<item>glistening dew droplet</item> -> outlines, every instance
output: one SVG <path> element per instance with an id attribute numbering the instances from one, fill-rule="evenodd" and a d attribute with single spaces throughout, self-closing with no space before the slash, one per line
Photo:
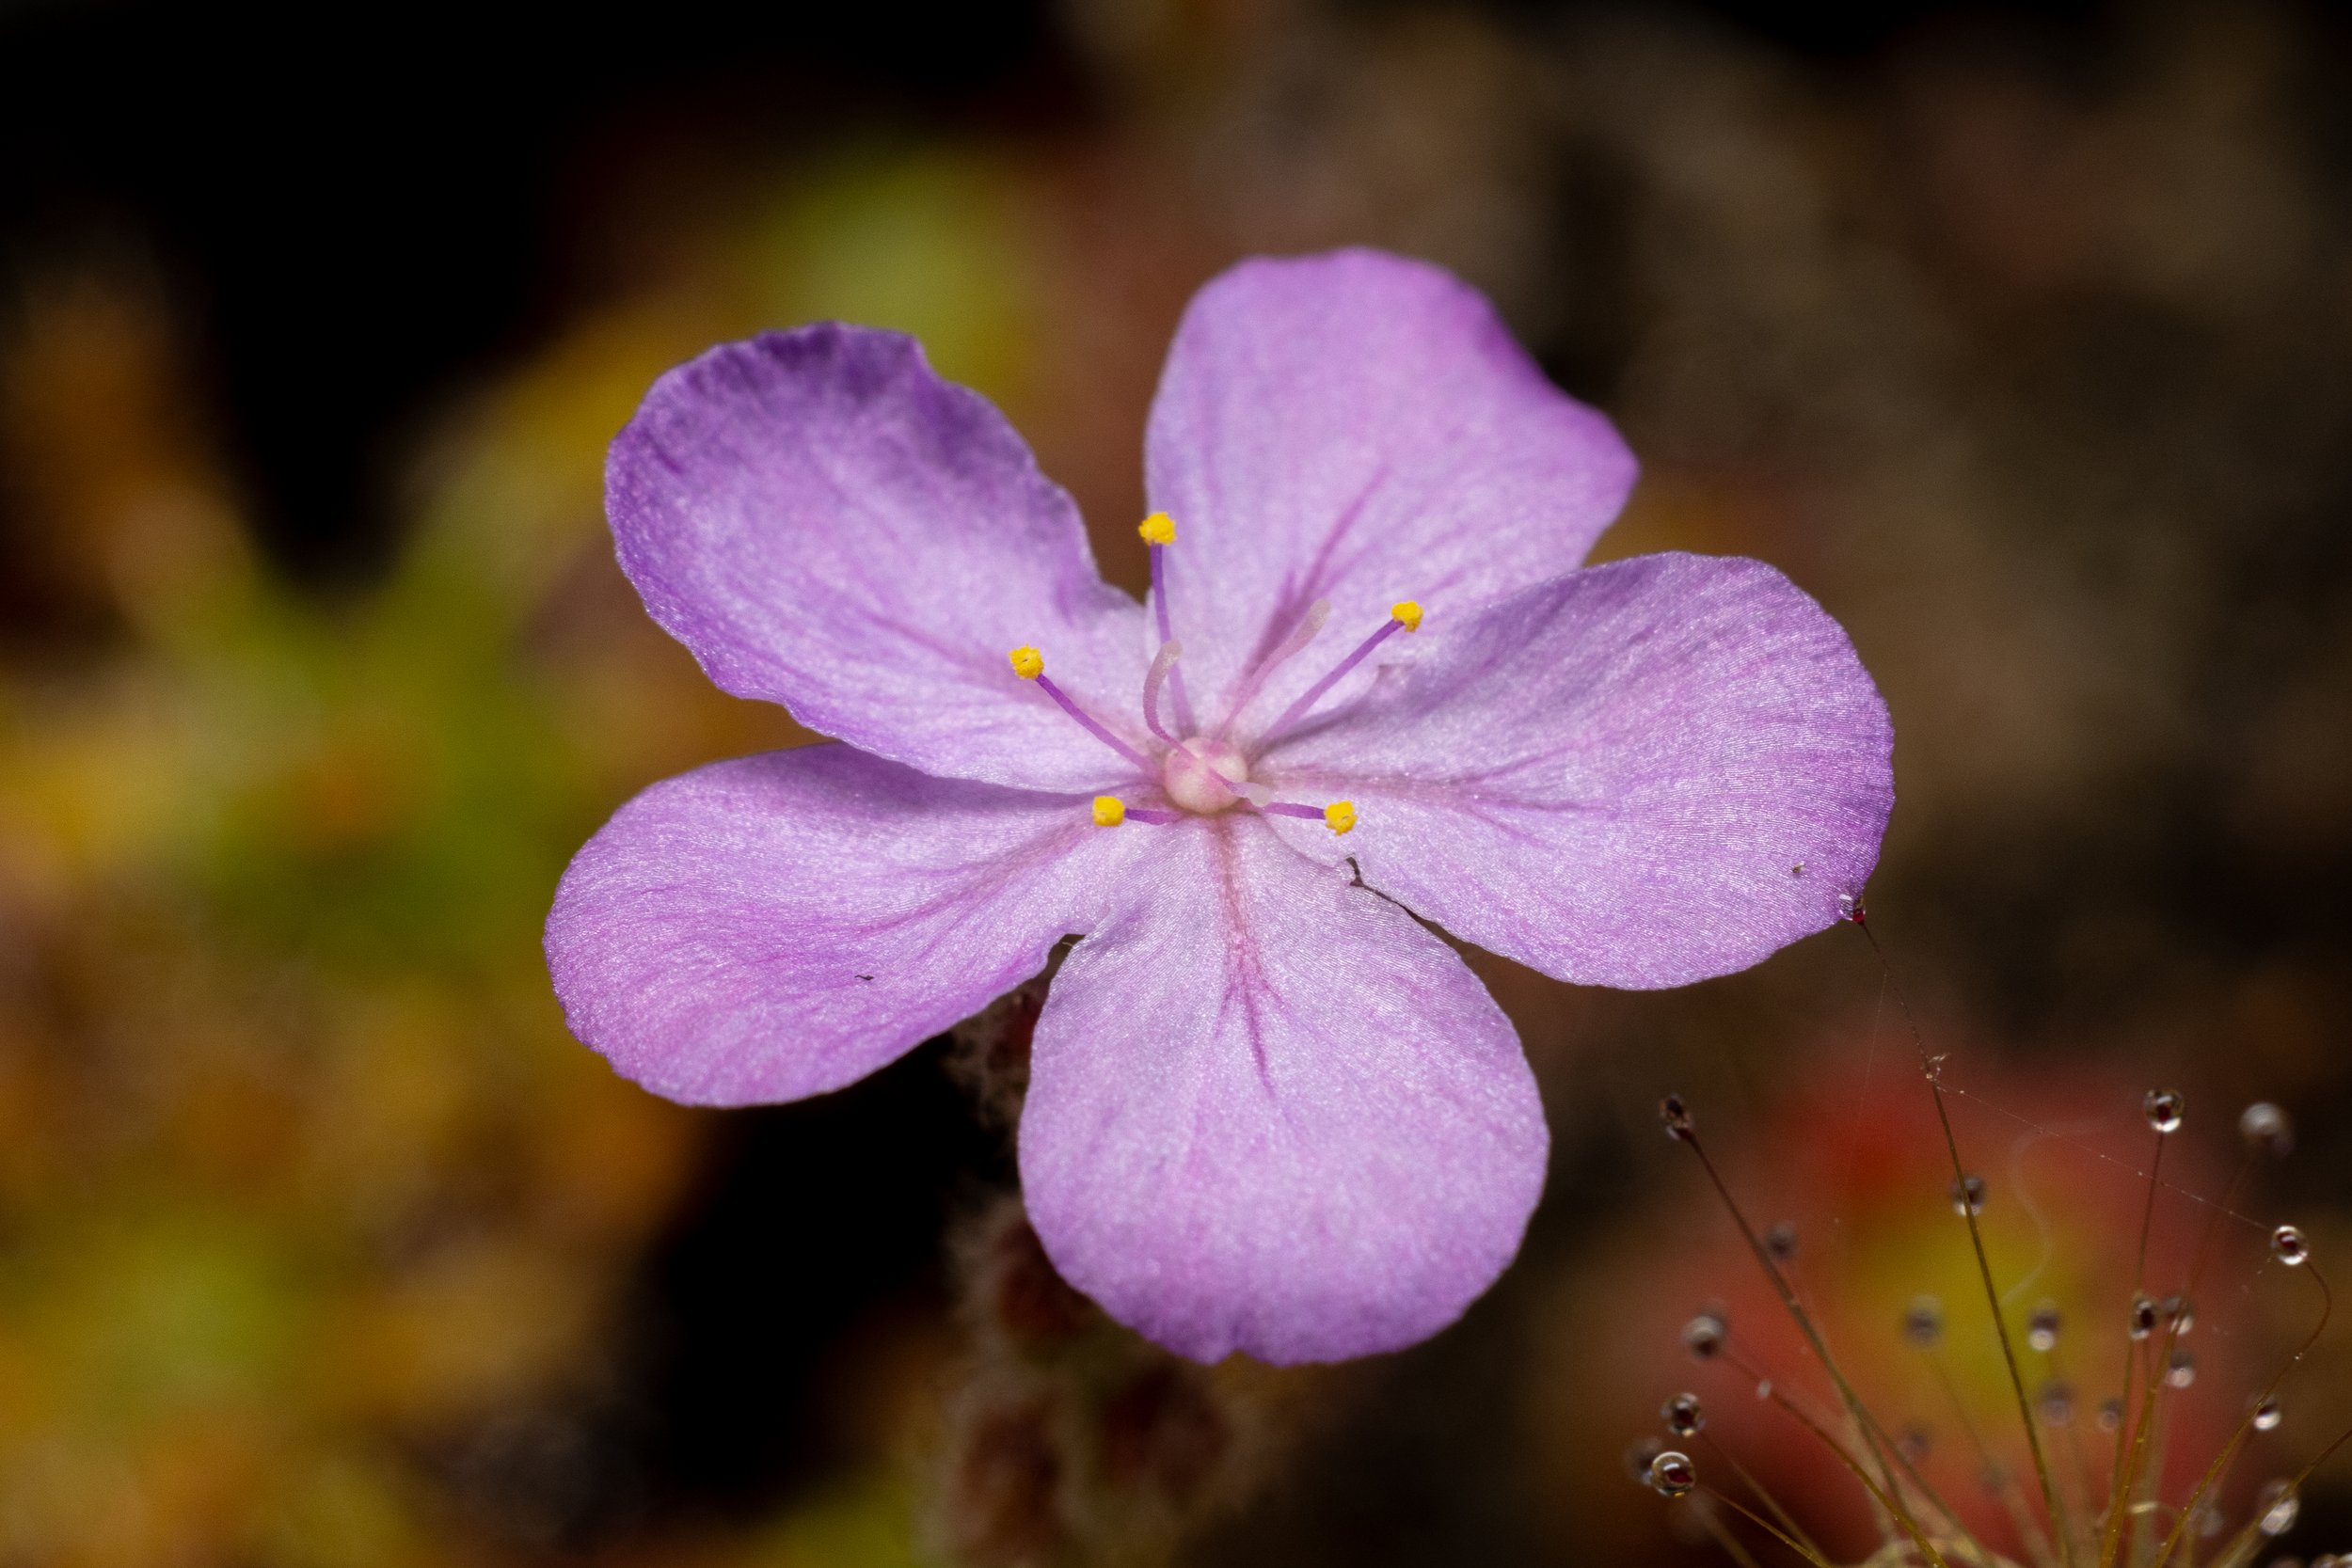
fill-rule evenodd
<path id="1" fill-rule="evenodd" d="M 2257 1528 L 2265 1536 L 2274 1537 L 2283 1534 L 2292 1528 L 2299 1513 L 2299 1499 L 2288 1481 L 2275 1480 L 2265 1483 L 2256 1496 Z"/>
<path id="2" fill-rule="evenodd" d="M 2055 1348 L 2058 1338 L 2061 1323 L 2060 1312 L 2056 1303 L 2045 1301 L 2036 1307 L 2028 1318 L 2026 1334 L 2027 1343 L 2035 1352 L 2046 1354 Z"/>
<path id="3" fill-rule="evenodd" d="M 2269 1432 L 2279 1427 L 2282 1419 L 2281 1408 L 2276 1399 L 2271 1397 L 2263 1397 L 2257 1402 L 2252 1410 L 2250 1423 L 2254 1430 L 2261 1432 Z"/>
<path id="4" fill-rule="evenodd" d="M 1940 1340 L 1944 1321 L 1944 1312 L 1940 1302 L 1935 1296 L 1923 1294 L 1914 1298 L 1906 1309 L 1902 1321 L 1902 1330 L 1905 1340 L 1915 1348 L 1924 1350 L 1933 1348 Z"/>
<path id="5" fill-rule="evenodd" d="M 2160 1134 L 2168 1135 L 2177 1131 L 2182 1124 L 2185 1106 L 2184 1097 L 2179 1091 L 2170 1089 L 2151 1089 L 2143 1099 L 2143 1113 L 2150 1127 Z"/>
<path id="6" fill-rule="evenodd" d="M 1677 1437 L 1689 1437 L 1702 1431 L 1707 1423 L 1698 1395 L 1685 1391 L 1670 1398 L 1661 1406 L 1661 1418 L 1669 1432 Z"/>
<path id="7" fill-rule="evenodd" d="M 2294 1143 L 2291 1121 L 2281 1108 L 2272 1102 L 2259 1101 L 2249 1105 L 2241 1115 L 2238 1125 L 2240 1134 L 2252 1151 L 2281 1158 L 2292 1151 Z"/>
<path id="8" fill-rule="evenodd" d="M 2074 1412 L 2074 1396 L 2071 1386 L 2062 1381 L 2054 1379 L 2044 1383 L 2038 1393 L 2037 1406 L 2042 1419 L 2052 1426 L 2063 1426 L 2071 1421 Z"/>
<path id="9" fill-rule="evenodd" d="M 2309 1260 L 2310 1253 L 2306 1240 L 2299 1228 L 2292 1225 L 2281 1225 L 2275 1229 L 2271 1236 L 2270 1250 L 2274 1259 L 2287 1266 L 2298 1266 Z"/>
<path id="10" fill-rule="evenodd" d="M 1689 1457 L 1678 1451 L 1670 1449 L 1661 1452 L 1650 1463 L 1649 1479 L 1651 1486 L 1662 1496 L 1677 1497 L 1691 1492 L 1697 1483 L 1695 1468 Z"/>
<path id="11" fill-rule="evenodd" d="M 2193 1305 L 2184 1296 L 2176 1294 L 2166 1298 L 2160 1308 L 2163 1320 L 2177 1337 L 2188 1335 L 2194 1328 L 2196 1318 Z"/>
<path id="12" fill-rule="evenodd" d="M 2120 1428 L 2122 1417 L 2122 1402 L 2119 1397 L 2111 1396 L 2102 1400 L 2098 1407 L 2096 1418 L 2100 1430 L 2106 1433 L 2114 1433 Z"/>
<path id="13" fill-rule="evenodd" d="M 1973 1216 L 1982 1213 L 1986 1199 L 1986 1183 L 1980 1176 L 1968 1175 L 1951 1183 L 1948 1195 L 1954 1212 L 1963 1216 Z"/>
<path id="14" fill-rule="evenodd" d="M 1773 1225 L 1764 1235 L 1765 1247 L 1775 1261 L 1786 1263 L 1794 1259 L 1798 1246 L 1798 1233 L 1794 1221 L 1783 1220 Z"/>
<path id="15" fill-rule="evenodd" d="M 2158 1309 L 2155 1303 L 2143 1294 L 2136 1297 L 2131 1304 L 2127 1324 L 2130 1338 L 2135 1340 L 2144 1340 L 2152 1335 L 2158 1322 Z"/>
<path id="16" fill-rule="evenodd" d="M 1681 1340 L 1686 1350 L 1696 1359 L 1709 1360 L 1721 1354 L 1727 1335 L 1727 1324 L 1720 1314 L 1710 1311 L 1702 1311 L 1688 1321 L 1681 1331 Z"/>
<path id="17" fill-rule="evenodd" d="M 1689 1141 L 1694 1133 L 1694 1123 L 1681 1097 L 1677 1094 L 1668 1094 L 1660 1102 L 1660 1116 L 1667 1135 L 1678 1141 Z"/>
<path id="18" fill-rule="evenodd" d="M 2165 1378 L 2166 1385 L 2176 1389 L 2186 1388 L 2194 1383 L 2196 1373 L 2193 1354 L 2185 1348 L 2175 1348 L 2168 1358 Z"/>

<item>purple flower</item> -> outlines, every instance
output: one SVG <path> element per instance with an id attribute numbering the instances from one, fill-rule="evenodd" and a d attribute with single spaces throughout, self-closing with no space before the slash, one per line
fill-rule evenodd
<path id="1" fill-rule="evenodd" d="M 624 807 L 574 861 L 555 898 L 547 951 L 571 1028 L 628 1077 L 678 1101 L 717 1105 L 790 1100 L 847 1085 L 1038 973 L 1058 940 L 1077 935 L 1038 1021 L 1018 1154 L 1027 1210 L 1056 1267 L 1117 1318 L 1184 1355 L 1307 1362 L 1401 1347 L 1449 1324 L 1512 1259 L 1543 1183 L 1549 1141 L 1535 1085 L 1510 1024 L 1458 956 L 1422 922 L 1568 982 L 1664 988 L 1739 969 L 1832 922 L 1871 868 L 1892 800 L 1888 716 L 1840 627 L 1775 571 L 1756 562 L 1668 554 L 1579 567 L 1633 483 L 1635 464 L 1605 419 L 1552 388 L 1474 292 L 1434 267 L 1366 250 L 1237 265 L 1196 296 L 1174 340 L 1147 433 L 1153 594 L 1146 609 L 1099 579 L 1075 508 L 984 399 L 936 378 L 907 337 L 829 324 L 720 347 L 660 379 L 610 452 L 607 499 L 622 562 L 653 614 L 727 691 L 775 702 L 840 742 L 716 764 L 652 787 Z"/>

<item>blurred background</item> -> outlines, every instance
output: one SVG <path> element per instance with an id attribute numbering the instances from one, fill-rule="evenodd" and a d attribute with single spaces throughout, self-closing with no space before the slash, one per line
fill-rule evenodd
<path id="1" fill-rule="evenodd" d="M 1947 1074 L 2012 1323 L 2047 1297 L 2069 1326 L 2031 1368 L 2069 1496 L 2094 1496 L 2152 1148 L 2142 1092 L 2186 1092 L 2153 1223 L 2152 1283 L 2216 1236 L 2167 1469 L 2175 1501 L 2318 1310 L 2309 1276 L 2264 1263 L 2267 1227 L 2300 1222 L 2322 1267 L 2352 1249 L 2352 33 L 2322 10 L 2263 3 L 2018 8 L 1895 2 L 1860 26 L 1768 7 L 1151 0 L 774 8 L 753 21 L 698 1 L 517 28 L 435 4 L 289 20 L 258 8 L 19 2 L 0 8 L 0 1565 L 1657 1564 L 1727 1560 L 1625 1469 L 1668 1393 L 1700 1391 L 1723 1443 L 1850 1560 L 1870 1541 L 1863 1501 L 1721 1362 L 1693 1365 L 1678 1337 L 1702 1307 L 1790 1386 L 1823 1387 L 1655 1103 L 1681 1090 L 1757 1223 L 1791 1221 L 1798 1275 L 1885 1421 L 2004 1545 L 1962 1418 L 1898 1326 L 1914 1295 L 1942 1295 L 1949 1381 L 2002 1464 L 2021 1449 L 1899 1001 L 1861 932 L 1835 929 L 1745 974 L 1669 994 L 1584 992 L 1482 958 L 1544 1078 L 1556 1161 L 1522 1259 L 1457 1328 L 1404 1355 L 1295 1373 L 1176 1364 L 1103 1323 L 1051 1277 L 1008 1196 L 1023 1005 L 822 1101 L 724 1114 L 679 1110 L 620 1082 L 564 1033 L 539 958 L 539 926 L 566 857 L 634 789 L 703 761 L 806 738 L 781 712 L 722 697 L 647 620 L 612 562 L 598 497 L 603 447 L 657 372 L 718 340 L 827 316 L 916 331 L 943 372 L 997 399 L 1088 514 L 1106 572 L 1139 589 L 1140 427 L 1167 338 L 1189 292 L 1234 257 L 1364 241 L 1436 259 L 1485 288 L 1561 385 L 1616 418 L 1646 468 L 1606 556 L 1673 547 L 1763 557 L 1848 626 L 1896 714 L 1899 800 L 1869 919 Z M 2233 1517 L 2352 1419 L 2352 1338 L 2339 1331 L 2296 1370 L 2225 1488 Z M 2352 1458 L 2315 1476 L 2283 1551 L 2352 1550 Z M 2237 1184 L 2241 1106 L 2283 1105 L 2297 1147 Z"/>

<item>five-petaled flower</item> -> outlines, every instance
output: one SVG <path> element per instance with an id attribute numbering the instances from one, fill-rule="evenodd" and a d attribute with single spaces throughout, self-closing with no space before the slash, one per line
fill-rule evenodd
<path id="1" fill-rule="evenodd" d="M 547 930 L 551 971 L 572 1029 L 628 1076 L 673 1099 L 709 1105 L 792 1100 L 850 1085 L 1033 975 L 1074 935 L 1037 1023 L 1017 1159 L 1029 1214 L 1056 1267 L 1121 1321 L 1187 1356 L 1325 1360 L 1406 1345 L 1450 1323 L 1514 1256 L 1543 1183 L 1549 1140 L 1535 1085 L 1511 1025 L 1463 960 L 1423 923 L 1565 981 L 1668 987 L 1739 969 L 1832 922 L 1872 867 L 1892 800 L 1888 716 L 1844 633 L 1815 603 L 1762 563 L 1677 553 L 1580 565 L 1629 491 L 1636 467 L 1606 419 L 1552 388 L 1474 292 L 1430 265 L 1363 250 L 1240 264 L 1201 290 L 1179 327 L 1148 424 L 1152 595 L 1143 607 L 1099 578 L 1076 510 L 987 401 L 936 377 L 907 337 L 829 324 L 720 347 L 660 379 L 610 451 L 607 501 L 622 563 L 654 615 L 727 691 L 779 703 L 834 743 L 719 763 L 654 786 L 622 808 L 570 865 Z"/>

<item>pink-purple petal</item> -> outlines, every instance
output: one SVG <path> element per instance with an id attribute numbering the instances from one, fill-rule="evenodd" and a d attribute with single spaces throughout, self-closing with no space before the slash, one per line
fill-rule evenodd
<path id="1" fill-rule="evenodd" d="M 1139 847 L 1133 834 L 1095 828 L 1086 800 L 931 777 L 843 746 L 820 745 L 714 764 L 653 786 L 628 803 L 579 853 L 563 878 L 546 932 L 548 961 L 571 1030 L 624 1075 L 671 1099 L 703 1105 L 788 1101 L 839 1087 L 870 1072 L 1039 972 L 1060 936 L 1088 930 Z"/>
<path id="2" fill-rule="evenodd" d="M 1158 829 L 1149 880 L 1065 959 L 1036 1030 L 1030 1089 L 1020 1131 L 1020 1164 L 1029 1213 L 1056 1267 L 1117 1318 L 1180 1354 L 1211 1362 L 1237 1350 L 1277 1364 L 1343 1358 L 1412 1344 L 1452 1323 L 1513 1258 L 1542 1186 L 1549 1141 L 1534 1080 L 1507 1020 L 1455 954 L 1393 905 L 1286 848 L 1261 819 L 1231 816 Z"/>
<path id="3" fill-rule="evenodd" d="M 1461 938 L 1565 980 L 1627 988 L 1669 987 L 1740 969 L 1840 918 L 1840 895 L 1858 895 L 1874 864 L 1892 803 L 1891 727 L 1883 702 L 1837 623 L 1773 569 L 1754 561 L 1665 554 L 1621 561 L 1536 587 L 1461 626 L 1429 625 L 1413 665 L 1391 670 L 1365 698 L 1302 724 L 1256 770 L 1287 798 L 1354 800 L 1359 824 L 1342 844 L 1295 822 L 1280 829 L 1303 851 L 1328 859 L 1352 854 L 1367 881 Z"/>
<path id="4" fill-rule="evenodd" d="M 785 704 L 808 727 L 929 772 L 1047 790 L 1093 790 L 1128 778 L 1133 769 L 1010 670 L 1009 649 L 1036 645 L 1056 680 L 1114 727 L 1132 727 L 1145 663 L 1138 605 L 1100 580 L 1074 505 L 1040 472 L 1025 444 L 985 398 L 936 377 L 912 338 L 830 323 L 721 346 L 661 377 L 610 449 L 606 499 L 622 562 L 653 614 L 729 692 Z"/>
<path id="5" fill-rule="evenodd" d="M 1435 615 L 1462 617 L 1485 602 L 1574 568 L 1622 505 L 1637 467 L 1607 419 L 1552 388 L 1477 292 L 1430 264 L 1361 248 L 1293 259 L 1245 261 L 1196 294 L 1173 341 L 1148 427 L 1147 477 L 1152 505 L 1176 519 L 1178 543 L 1162 552 L 1190 692 L 1212 724 L 1254 657 L 1282 638 L 1313 599 L 1329 598 L 1332 616 L 1318 643 L 1268 684 L 1250 710 L 1263 722 L 1384 621 L 1392 602 L 1418 599 Z M 1370 681 L 1359 671 L 1341 696 Z"/>

